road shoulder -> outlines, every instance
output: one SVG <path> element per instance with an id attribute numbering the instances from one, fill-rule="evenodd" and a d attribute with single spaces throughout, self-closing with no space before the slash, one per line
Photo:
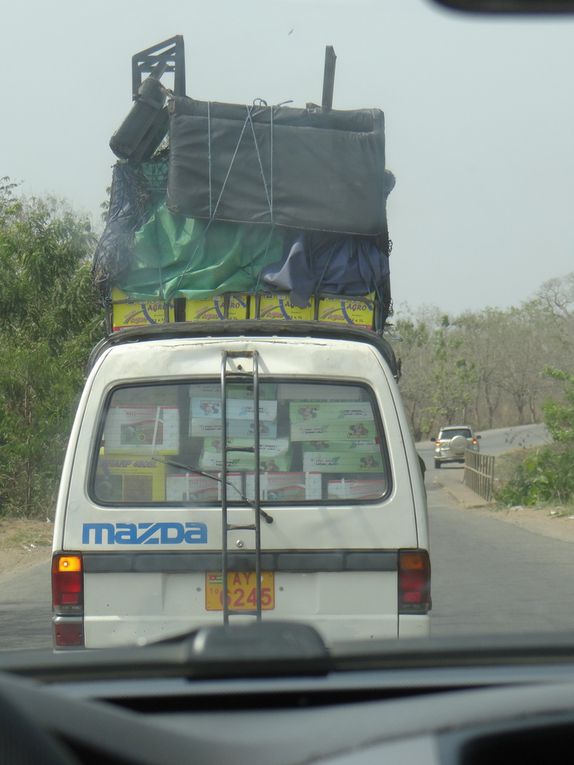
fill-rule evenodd
<path id="1" fill-rule="evenodd" d="M 432 480 L 431 487 L 440 488 L 453 498 L 462 511 L 478 513 L 506 523 L 510 523 L 533 533 L 567 542 L 574 543 L 574 515 L 563 514 L 562 508 L 533 508 L 521 506 L 513 507 L 503 507 L 492 502 L 487 502 L 461 482 L 447 484 L 442 482 L 435 476 Z"/>

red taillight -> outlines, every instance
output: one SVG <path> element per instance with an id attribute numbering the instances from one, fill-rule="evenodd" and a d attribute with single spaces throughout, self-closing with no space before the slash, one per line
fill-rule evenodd
<path id="1" fill-rule="evenodd" d="M 71 647 L 84 647 L 83 619 L 62 617 L 57 617 L 54 622 L 53 629 L 54 644 L 56 648 Z"/>
<path id="2" fill-rule="evenodd" d="M 52 600 L 53 610 L 57 613 L 81 612 L 83 608 L 83 576 L 82 557 L 78 554 L 57 554 L 53 556 L 52 567 Z"/>
<path id="3" fill-rule="evenodd" d="M 83 567 L 82 556 L 78 554 L 58 553 L 53 556 L 52 563 L 52 589 L 53 629 L 54 643 L 56 647 L 84 647 L 83 616 Z"/>
<path id="4" fill-rule="evenodd" d="M 430 583 L 430 560 L 427 550 L 399 550 L 398 586 L 399 614 L 426 613 L 431 609 Z"/>

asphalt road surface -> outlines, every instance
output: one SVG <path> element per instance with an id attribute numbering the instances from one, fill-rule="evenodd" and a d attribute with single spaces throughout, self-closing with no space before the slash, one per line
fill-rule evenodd
<path id="1" fill-rule="evenodd" d="M 448 486 L 462 481 L 462 465 L 445 465 L 439 472 L 432 469 L 432 450 L 426 478 L 428 492 L 431 545 L 433 607 L 430 630 L 436 635 L 473 634 L 574 629 L 574 545 L 539 535 L 491 517 L 487 513 L 462 507 L 447 491 Z M 49 563 L 45 562 L 0 579 L 0 649 L 51 647 Z M 496 434 L 495 445 L 509 436 Z M 491 439 L 484 438 L 484 448 Z M 436 483 L 439 478 L 446 488 Z"/>

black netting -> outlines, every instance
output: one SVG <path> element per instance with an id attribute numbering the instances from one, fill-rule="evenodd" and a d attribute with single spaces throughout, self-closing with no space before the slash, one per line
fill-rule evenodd
<path id="1" fill-rule="evenodd" d="M 130 266 L 133 248 L 134 234 L 145 222 L 153 211 L 165 198 L 168 168 L 167 150 L 159 153 L 149 161 L 136 164 L 125 162 L 118 163 L 114 166 L 110 197 L 110 204 L 105 228 L 94 255 L 93 268 L 93 275 L 95 283 L 104 289 L 115 281 L 116 277 Z"/>

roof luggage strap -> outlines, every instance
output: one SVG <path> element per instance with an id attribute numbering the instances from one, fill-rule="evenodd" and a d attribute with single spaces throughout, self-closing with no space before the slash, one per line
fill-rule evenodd
<path id="1" fill-rule="evenodd" d="M 261 621 L 262 614 L 261 569 L 261 517 L 270 523 L 273 519 L 261 509 L 260 474 L 260 413 L 259 360 L 258 351 L 223 351 L 221 364 L 222 430 L 221 448 L 222 464 L 221 487 L 222 529 L 222 599 L 223 621 L 226 626 L 231 615 L 250 615 Z M 253 610 L 233 610 L 228 601 L 228 533 L 239 530 L 254 532 L 254 548 L 256 588 L 256 604 Z M 231 524 L 228 519 L 228 454 L 240 451 L 248 451 L 254 453 L 254 487 L 253 498 L 248 500 L 255 513 L 254 524 Z M 254 443 L 253 447 L 228 447 L 227 423 L 228 385 L 230 380 L 252 384 L 253 392 L 253 429 Z M 250 369 L 246 369 L 244 363 L 239 363 L 238 359 L 251 360 Z"/>

